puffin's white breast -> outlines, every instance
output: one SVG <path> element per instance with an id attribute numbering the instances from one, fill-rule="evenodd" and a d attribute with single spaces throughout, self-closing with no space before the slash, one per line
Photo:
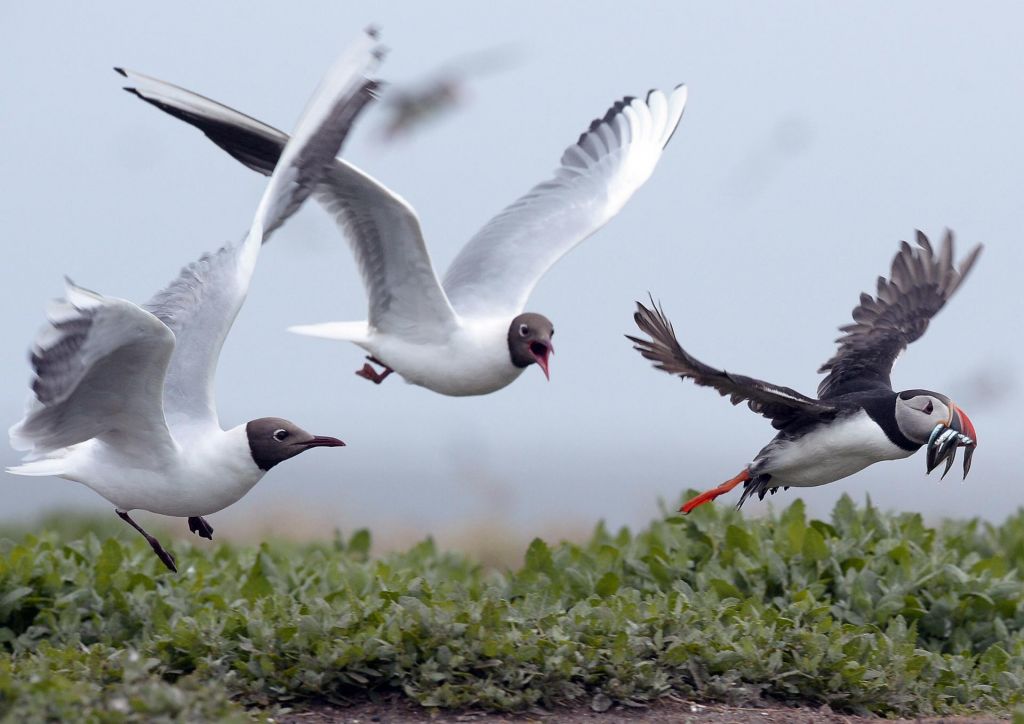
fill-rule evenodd
<path id="1" fill-rule="evenodd" d="M 757 472 L 772 474 L 771 485 L 806 487 L 821 485 L 847 477 L 876 462 L 899 459 L 910 456 L 913 452 L 901 448 L 890 441 L 880 426 L 862 410 L 854 414 L 821 426 L 794 440 L 779 440 L 766 447 L 753 463 Z"/>

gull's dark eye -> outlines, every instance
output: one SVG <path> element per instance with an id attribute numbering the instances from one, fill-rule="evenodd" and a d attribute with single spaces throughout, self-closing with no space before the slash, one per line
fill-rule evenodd
<path id="1" fill-rule="evenodd" d="M 519 328 L 519 332 L 522 337 L 527 337 L 530 331 L 530 330 L 527 324 L 521 324 Z"/>
<path id="2" fill-rule="evenodd" d="M 929 400 L 926 405 L 923 411 L 927 415 L 931 415 L 934 409 L 932 401 Z"/>
<path id="3" fill-rule="evenodd" d="M 276 440 L 281 441 L 285 440 L 289 436 L 289 432 L 284 429 L 279 429 L 274 432 L 273 436 Z"/>

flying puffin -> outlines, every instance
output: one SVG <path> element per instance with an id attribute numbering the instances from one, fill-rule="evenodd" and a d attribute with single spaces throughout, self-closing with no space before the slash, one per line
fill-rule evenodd
<path id="1" fill-rule="evenodd" d="M 818 400 L 794 390 L 710 367 L 687 353 L 678 343 L 672 326 L 658 305 L 648 308 L 637 301 L 636 324 L 651 340 L 627 336 L 638 351 L 659 369 L 716 389 L 735 405 L 744 400 L 751 410 L 769 419 L 778 433 L 737 476 L 687 501 L 680 509 L 685 514 L 742 484 L 744 489 L 736 508 L 755 493 L 759 499 L 782 488 L 819 486 L 845 478 L 876 462 L 905 458 L 927 445 L 926 468 L 928 474 L 945 460 L 944 478 L 954 462 L 957 447 L 964 446 L 963 474 L 966 479 L 978 438 L 969 417 L 948 396 L 924 389 L 892 390 L 890 372 L 898 355 L 924 334 L 932 317 L 945 305 L 974 265 L 983 247 L 979 243 L 958 267 L 954 266 L 953 235 L 948 231 L 937 256 L 925 235 L 918 230 L 916 248 L 904 241 L 893 261 L 889 280 L 879 276 L 876 297 L 861 293 L 859 305 L 853 310 L 854 323 L 841 327 L 837 353 L 818 370 L 827 375 L 818 386 Z"/>

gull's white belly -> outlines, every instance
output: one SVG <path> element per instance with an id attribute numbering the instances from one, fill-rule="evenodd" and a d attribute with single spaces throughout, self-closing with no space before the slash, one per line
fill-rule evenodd
<path id="1" fill-rule="evenodd" d="M 442 343 L 418 343 L 387 334 L 373 334 L 363 346 L 375 357 L 402 376 L 406 381 L 445 395 L 458 396 L 484 395 L 499 390 L 513 381 L 524 371 L 511 363 L 507 340 L 508 320 L 498 320 L 465 325 Z"/>
<path id="2" fill-rule="evenodd" d="M 169 460 L 164 456 L 147 457 L 144 451 L 125 452 L 93 439 L 77 447 L 67 459 L 67 468 L 61 477 L 83 483 L 122 510 L 140 509 L 168 516 L 183 517 L 209 515 L 233 504 L 246 494 L 265 474 L 252 460 L 243 426 L 219 434 L 223 436 L 207 445 L 190 445 Z"/>
<path id="3" fill-rule="evenodd" d="M 892 443 L 881 428 L 863 411 L 821 428 L 793 441 L 781 441 L 767 447 L 763 463 L 759 466 L 760 454 L 751 466 L 759 473 L 767 473 L 772 476 L 771 485 L 802 487 L 823 485 L 849 476 L 876 462 L 905 458 L 914 453 Z"/>

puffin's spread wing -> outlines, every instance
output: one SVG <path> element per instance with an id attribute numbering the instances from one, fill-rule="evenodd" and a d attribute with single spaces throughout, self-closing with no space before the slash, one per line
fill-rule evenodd
<path id="1" fill-rule="evenodd" d="M 105 297 L 67 282 L 65 299 L 55 302 L 48 310 L 49 325 L 37 336 L 30 356 L 35 375 L 32 385 L 34 395 L 24 418 L 9 430 L 12 448 L 29 451 L 32 458 L 96 437 L 128 449 L 135 448 L 139 455 L 158 459 L 176 447 L 165 423 L 161 401 L 165 373 L 175 345 L 174 336 L 160 320 L 131 302 Z"/>
<path id="2" fill-rule="evenodd" d="M 650 336 L 650 341 L 626 335 L 637 350 L 646 358 L 653 361 L 658 369 L 693 380 L 698 385 L 713 387 L 723 396 L 728 396 L 733 405 L 745 400 L 751 410 L 771 420 L 775 429 L 783 429 L 799 418 L 806 419 L 829 419 L 835 417 L 838 409 L 830 404 L 807 397 L 789 388 L 778 386 L 756 379 L 726 372 L 709 366 L 689 355 L 678 343 L 672 324 L 652 299 L 652 307 L 648 308 L 638 301 L 634 318 L 641 331 Z"/>
<path id="3" fill-rule="evenodd" d="M 169 286 L 157 294 L 144 306 L 174 332 L 176 345 L 167 374 L 164 407 L 169 425 L 176 434 L 186 434 L 218 425 L 213 384 L 220 349 L 247 294 L 261 244 L 305 201 L 328 169 L 355 118 L 371 98 L 372 83 L 365 78 L 377 64 L 379 53 L 375 38 L 368 34 L 348 50 L 325 76 L 299 121 L 294 137 L 275 157 L 275 168 L 244 241 L 228 245 L 187 266 Z M 135 92 L 157 105 L 174 103 L 179 91 L 147 77 L 125 73 L 136 85 Z"/>
<path id="4" fill-rule="evenodd" d="M 890 279 L 878 277 L 876 298 L 862 292 L 859 305 L 852 312 L 854 323 L 841 327 L 843 335 L 836 340 L 839 346 L 838 352 L 819 369 L 820 373 L 829 373 L 818 386 L 819 398 L 826 399 L 853 392 L 880 389 L 891 389 L 890 373 L 897 356 L 909 345 L 924 334 L 932 317 L 942 308 L 963 281 L 980 254 L 982 245 L 974 247 L 959 267 L 954 266 L 953 232 L 947 231 L 940 253 L 936 255 L 925 235 L 918 230 L 916 248 L 904 241 L 892 264 Z"/>
<path id="5" fill-rule="evenodd" d="M 541 277 L 560 258 L 614 217 L 651 175 L 682 116 L 688 94 L 681 84 L 668 95 L 652 90 L 644 100 L 628 97 L 614 105 L 603 118 L 595 120 L 577 142 L 566 149 L 553 179 L 541 183 L 489 221 L 461 250 L 444 276 L 443 287 L 458 314 L 470 316 L 513 316 L 523 310 L 529 295 Z"/>
<path id="6" fill-rule="evenodd" d="M 435 341 L 456 328 L 456 317 L 436 275 L 424 242 L 417 214 L 408 203 L 369 175 L 340 159 L 334 159 L 315 190 L 315 196 L 334 217 L 343 230 L 355 257 L 368 295 L 370 325 L 379 330 L 414 340 L 428 338 Z M 228 107 L 192 92 L 152 78 L 129 89 L 148 103 L 198 128 L 215 143 L 249 168 L 267 175 L 272 172 L 288 140 L 287 134 Z M 364 89 L 368 100 L 376 86 L 369 82 Z"/>

